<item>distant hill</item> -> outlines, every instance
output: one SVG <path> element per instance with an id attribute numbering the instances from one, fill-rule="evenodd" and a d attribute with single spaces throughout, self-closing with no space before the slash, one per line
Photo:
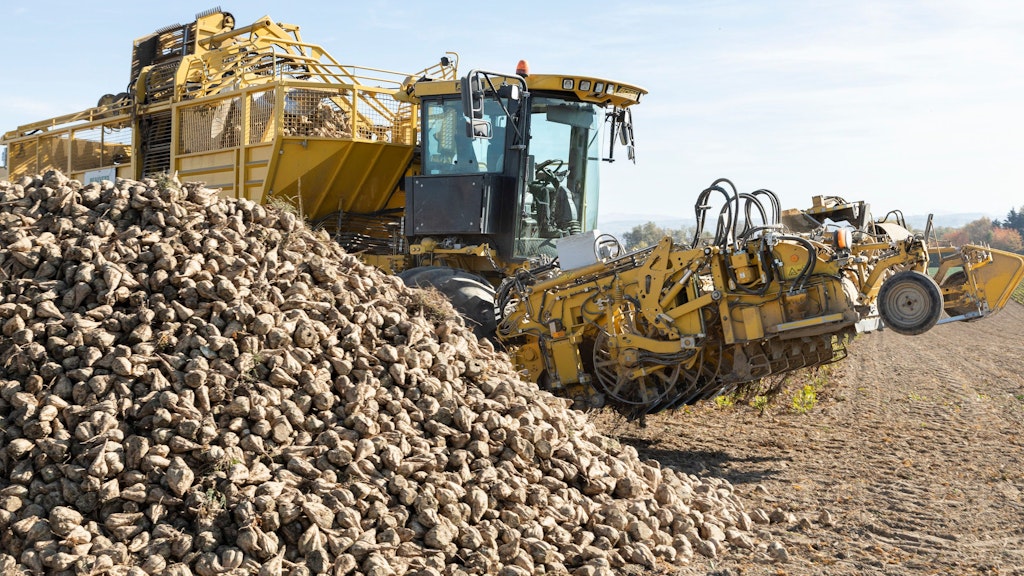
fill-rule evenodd
<path id="1" fill-rule="evenodd" d="M 999 220 L 1005 218 L 1007 214 L 1000 214 L 996 215 L 981 213 L 953 213 L 949 214 L 935 214 L 933 221 L 935 226 L 958 228 L 963 226 L 968 223 L 984 217 L 987 217 L 993 220 Z M 912 228 L 923 229 L 927 222 L 927 215 L 908 215 L 906 218 L 908 223 Z"/>
<path id="2" fill-rule="evenodd" d="M 688 219 L 653 215 L 611 214 L 599 218 L 598 229 L 603 233 L 608 233 L 620 238 L 635 227 L 649 222 L 653 222 L 662 228 L 675 229 L 694 226 L 696 222 L 693 218 Z M 951 213 L 947 214 L 936 214 L 933 220 L 934 226 L 958 228 L 970 222 L 985 217 L 995 220 L 1006 218 L 1004 213 L 996 215 L 981 213 Z M 927 214 L 921 215 L 905 215 L 907 223 L 912 229 L 923 230 L 927 222 Z M 881 218 L 885 214 L 874 214 L 875 218 Z M 710 222 L 706 225 L 713 226 Z"/>
<path id="3" fill-rule="evenodd" d="M 620 238 L 627 232 L 631 231 L 634 227 L 642 225 L 648 222 L 653 222 L 660 227 L 670 229 L 676 229 L 695 226 L 696 222 L 693 218 L 686 219 L 652 215 L 631 215 L 613 214 L 599 219 L 598 228 L 602 233 L 606 233 Z"/>

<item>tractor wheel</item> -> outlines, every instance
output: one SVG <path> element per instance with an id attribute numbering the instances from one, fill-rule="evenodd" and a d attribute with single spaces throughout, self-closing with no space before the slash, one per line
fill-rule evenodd
<path id="1" fill-rule="evenodd" d="M 405 270 L 398 275 L 407 286 L 424 288 L 431 287 L 436 289 L 450 301 L 455 309 L 478 337 L 494 340 L 497 324 L 495 309 L 495 290 L 486 280 L 479 276 L 465 271 L 443 266 L 425 266 Z"/>
<path id="2" fill-rule="evenodd" d="M 915 271 L 902 271 L 892 276 L 883 283 L 878 293 L 878 305 L 880 314 L 885 326 L 900 334 L 909 335 L 917 335 L 926 332 L 936 324 L 942 312 L 942 296 L 940 288 L 932 278 Z"/>

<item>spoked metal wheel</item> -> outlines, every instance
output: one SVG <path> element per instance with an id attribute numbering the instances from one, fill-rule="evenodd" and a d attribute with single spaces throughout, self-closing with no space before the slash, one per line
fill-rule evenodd
<path id="1" fill-rule="evenodd" d="M 661 359 L 648 356 L 636 348 L 623 349 L 617 345 L 614 335 L 602 329 L 596 336 L 593 351 L 593 366 L 597 388 L 606 394 L 612 402 L 629 407 L 633 411 L 645 413 L 662 404 L 664 400 L 672 394 L 680 374 L 681 366 L 679 362 L 666 363 Z M 616 326 L 620 333 L 643 333 L 636 328 L 634 311 L 628 309 L 617 318 Z"/>
<path id="2" fill-rule="evenodd" d="M 718 389 L 712 374 L 707 373 L 702 353 L 698 353 L 699 355 L 694 364 L 687 363 L 688 368 L 680 368 L 678 381 L 661 402 L 649 412 L 652 413 L 664 410 L 672 410 L 682 406 L 692 404 L 709 396 L 709 391 L 713 388 Z"/>

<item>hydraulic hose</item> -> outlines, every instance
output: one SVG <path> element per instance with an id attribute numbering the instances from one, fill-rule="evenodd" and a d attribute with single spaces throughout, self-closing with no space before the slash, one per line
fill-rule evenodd
<path id="1" fill-rule="evenodd" d="M 797 236 L 782 235 L 777 237 L 781 240 L 790 240 L 798 242 L 806 248 L 808 252 L 808 261 L 794 280 L 792 285 L 788 291 L 791 295 L 796 290 L 804 287 L 813 270 L 814 265 L 817 259 L 817 252 L 813 244 L 807 239 Z"/>
<path id="2" fill-rule="evenodd" d="M 699 194 L 695 206 L 696 228 L 691 247 L 696 248 L 699 244 L 705 225 L 707 212 L 712 208 L 708 202 L 712 192 L 719 192 L 725 199 L 725 203 L 720 211 L 713 244 L 724 248 L 735 242 L 735 221 L 739 213 L 739 195 L 734 184 L 727 179 L 722 178 L 716 180 L 707 188 Z M 720 185 L 725 183 L 731 189 L 731 193 Z"/>

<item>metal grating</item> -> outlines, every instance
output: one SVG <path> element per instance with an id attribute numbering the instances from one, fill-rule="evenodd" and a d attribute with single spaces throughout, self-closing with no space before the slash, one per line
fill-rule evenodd
<path id="1" fill-rule="evenodd" d="M 176 61 L 172 61 L 154 65 L 145 78 L 145 102 L 155 102 L 170 99 L 174 92 L 175 82 L 175 75 L 177 71 L 179 63 Z"/>
<path id="2" fill-rule="evenodd" d="M 104 127 L 103 144 L 104 142 L 103 161 L 105 166 L 114 165 L 125 164 L 131 161 L 133 153 L 133 127 L 129 124 L 119 127 Z"/>
<path id="3" fill-rule="evenodd" d="M 69 155 L 69 137 L 67 133 L 64 133 L 51 136 L 39 138 L 39 155 L 38 159 L 40 172 L 50 169 L 57 169 L 65 173 L 68 171 Z"/>
<path id="4" fill-rule="evenodd" d="M 283 124 L 283 135 L 294 136 L 348 139 L 352 137 L 351 121 L 347 110 L 351 109 L 351 103 L 348 98 L 349 91 L 345 89 L 327 90 L 292 89 L 285 93 Z"/>
<path id="5" fill-rule="evenodd" d="M 95 127 L 74 131 L 71 142 L 71 171 L 85 171 L 107 166 L 123 164 L 130 161 L 132 150 L 132 130 L 130 126 L 120 127 Z"/>
<path id="6" fill-rule="evenodd" d="M 74 131 L 72 141 L 72 171 L 92 170 L 103 166 L 102 155 L 102 143 L 103 131 L 101 127 L 96 127 Z"/>
<path id="7" fill-rule="evenodd" d="M 248 102 L 249 110 L 249 126 L 247 144 L 252 145 L 272 141 L 274 135 L 272 121 L 274 110 L 274 103 L 275 93 L 273 89 L 259 92 L 250 93 Z"/>
<path id="8" fill-rule="evenodd" d="M 204 104 L 181 109 L 179 113 L 179 125 L 178 154 L 187 154 L 212 151 L 238 146 L 241 136 L 241 97 L 221 100 L 214 104 Z"/>
<path id="9" fill-rule="evenodd" d="M 412 104 L 398 101 L 389 94 L 366 89 L 357 89 L 354 93 L 347 89 L 342 88 L 335 90 L 290 89 L 285 95 L 282 134 L 292 136 L 370 140 L 414 145 L 416 136 Z M 250 138 L 263 138 L 255 134 Z M 350 113 L 355 108 L 355 114 Z"/>
<path id="10" fill-rule="evenodd" d="M 187 53 L 191 52 L 189 44 L 190 30 L 195 24 L 182 25 L 178 24 L 174 24 L 162 28 L 156 31 L 158 37 L 157 50 L 157 60 L 162 61 L 170 58 L 179 59 Z"/>
<path id="11" fill-rule="evenodd" d="M 322 229 L 331 234 L 332 238 L 350 253 L 367 253 L 379 255 L 392 255 L 402 253 L 405 248 L 404 239 L 404 226 L 403 210 L 386 210 L 369 214 L 363 214 L 336 212 L 323 217 L 312 223 L 315 229 Z"/>
<path id="12" fill-rule="evenodd" d="M 142 163 L 142 173 L 144 177 L 166 172 L 170 169 L 170 161 L 172 140 L 171 111 L 154 113 L 144 118 L 140 124 L 140 128 Z"/>
<path id="13" fill-rule="evenodd" d="M 27 175 L 34 175 L 39 173 L 37 165 L 37 144 L 35 140 L 28 140 L 13 143 L 8 146 L 8 161 L 10 174 L 22 176 Z"/>
<path id="14" fill-rule="evenodd" d="M 378 141 L 393 142 L 394 119 L 402 104 L 389 95 L 360 90 L 357 102 L 357 115 L 359 119 L 357 133 L 358 138 Z"/>

